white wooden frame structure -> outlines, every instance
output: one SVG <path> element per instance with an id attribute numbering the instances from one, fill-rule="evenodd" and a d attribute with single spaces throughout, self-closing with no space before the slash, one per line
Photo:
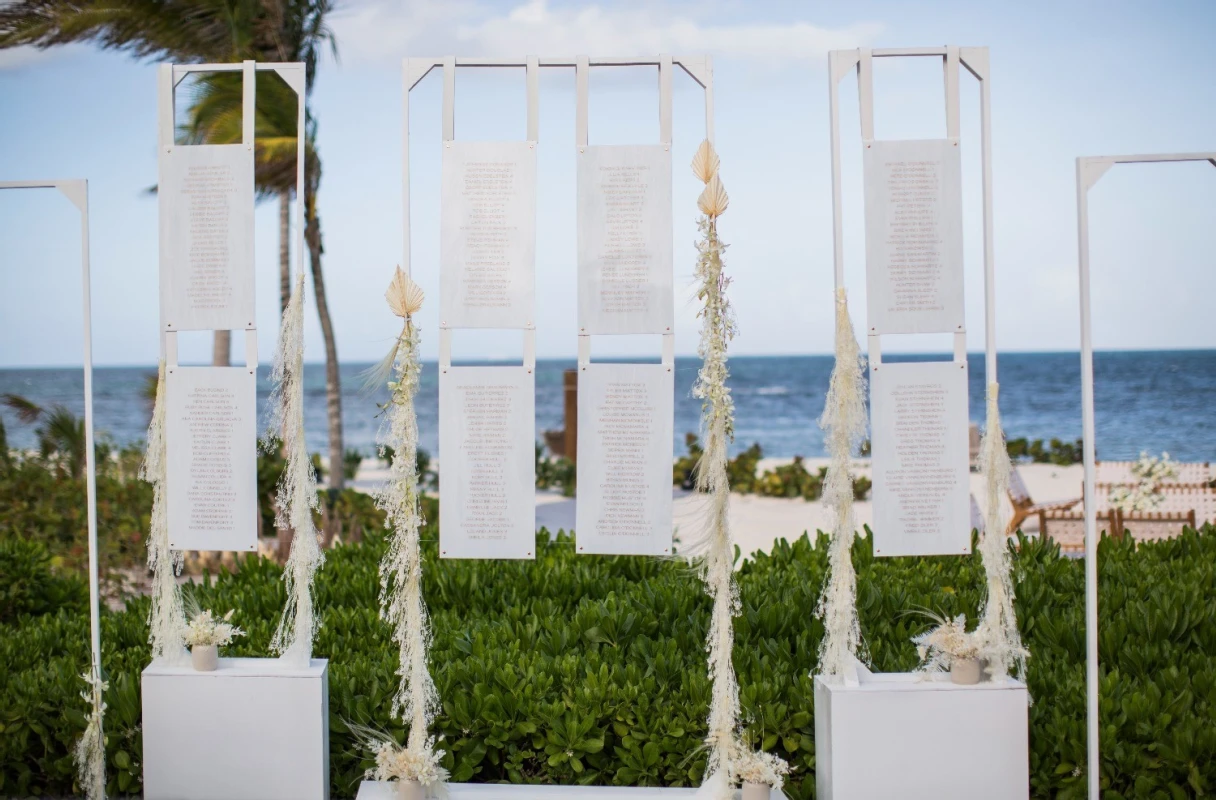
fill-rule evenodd
<path id="1" fill-rule="evenodd" d="M 676 56 L 662 54 L 655 58 L 613 57 L 549 57 L 527 56 L 522 58 L 468 57 L 408 57 L 403 59 L 403 160 L 402 175 L 403 217 L 402 268 L 407 275 L 411 275 L 410 93 L 433 69 L 441 69 L 443 78 L 442 113 L 442 139 L 445 145 L 455 140 L 455 77 L 457 68 L 521 68 L 525 70 L 527 114 L 526 141 L 534 145 L 539 142 L 539 69 L 544 68 L 574 68 L 576 83 L 576 147 L 588 147 L 589 115 L 589 72 L 592 67 L 637 66 L 658 68 L 660 143 L 670 147 L 672 139 L 672 68 L 679 65 L 705 92 L 706 138 L 713 142 L 713 117 L 712 60 L 708 55 Z M 452 368 L 452 328 L 440 315 L 439 368 L 445 373 Z M 535 372 L 535 320 L 529 320 L 524 330 L 523 366 L 530 375 Z M 669 330 L 662 335 L 661 362 L 671 373 L 674 369 L 674 332 Z M 591 336 L 580 331 L 578 353 L 580 372 L 591 363 Z M 441 546 L 441 556 L 447 555 Z"/>
<path id="2" fill-rule="evenodd" d="M 989 53 L 987 47 L 939 47 L 836 50 L 829 53 L 830 140 L 832 164 L 833 240 L 834 285 L 838 292 L 844 286 L 843 208 L 841 182 L 839 83 L 850 70 L 856 70 L 858 78 L 861 136 L 863 144 L 874 141 L 873 84 L 873 60 L 877 58 L 928 57 L 941 59 L 943 63 L 947 131 L 946 138 L 957 140 L 960 136 L 960 102 L 959 77 L 962 66 L 980 83 L 982 200 L 985 302 L 985 381 L 990 384 L 997 381 L 992 191 Z M 953 335 L 953 361 L 967 371 L 966 327 L 962 325 Z M 882 364 L 880 335 L 867 326 L 867 348 L 871 372 Z"/>
<path id="3" fill-rule="evenodd" d="M 99 573 L 97 535 L 96 492 L 96 474 L 93 411 L 91 317 L 91 289 L 88 190 L 87 179 L 36 181 L 0 181 L 0 189 L 57 189 L 80 211 L 81 225 L 81 274 L 82 282 L 84 405 L 86 461 L 86 494 L 89 568 L 89 592 L 91 671 L 94 687 L 101 686 L 101 655 L 99 605 Z"/>
<path id="4" fill-rule="evenodd" d="M 256 73 L 269 71 L 277 74 L 296 93 L 298 101 L 297 131 L 296 207 L 294 217 L 296 229 L 295 238 L 297 274 L 304 274 L 304 216 L 307 71 L 304 62 L 256 62 L 248 60 L 240 63 L 196 64 L 161 64 L 158 68 L 158 155 L 162 171 L 165 159 L 178 147 L 175 138 L 175 94 L 177 86 L 192 73 L 242 72 L 242 145 L 250 151 L 255 150 L 256 93 Z M 160 325 L 161 332 L 160 353 L 168 373 L 178 367 L 178 351 L 177 332 L 164 317 L 164 305 L 162 301 Z M 251 318 L 245 326 L 245 366 L 255 378 L 258 365 L 256 318 Z"/>
<path id="5" fill-rule="evenodd" d="M 1100 178 L 1115 164 L 1191 162 L 1207 161 L 1216 167 L 1216 152 L 1202 153 L 1156 154 L 1078 157 L 1076 163 L 1081 331 L 1082 400 L 1085 540 L 1087 718 L 1087 776 L 1089 797 L 1093 800 L 1100 798 L 1098 631 L 1098 589 L 1095 478 L 1096 464 L 1093 353 L 1090 279 L 1088 193 Z"/>

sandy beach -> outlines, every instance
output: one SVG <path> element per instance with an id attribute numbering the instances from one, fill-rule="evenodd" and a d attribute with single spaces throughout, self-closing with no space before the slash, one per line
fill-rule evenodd
<path id="1" fill-rule="evenodd" d="M 793 541 L 808 531 L 825 530 L 831 522 L 821 502 L 753 495 L 733 494 L 731 500 L 731 521 L 734 540 L 745 555 L 768 551 L 775 541 L 782 538 Z M 1083 470 L 1081 465 L 1022 464 L 1016 467 L 1035 503 L 1079 498 L 1082 492 Z M 536 491 L 536 526 L 554 532 L 575 528 L 576 501 L 553 491 Z M 677 539 L 687 537 L 701 525 L 704 497 L 673 487 L 673 517 Z M 379 460 L 365 459 L 352 486 L 363 491 L 370 491 L 386 478 L 386 470 Z M 982 475 L 971 472 L 971 492 L 982 512 L 986 511 Z M 868 500 L 855 503 L 858 524 L 870 524 L 873 518 L 872 502 Z M 789 462 L 793 459 L 767 458 L 759 462 L 758 474 Z M 869 459 L 858 459 L 853 466 L 855 474 L 870 477 Z M 812 471 L 828 464 L 828 458 L 805 459 L 806 466 Z M 1038 518 L 1032 516 L 1023 527 L 1025 533 L 1038 534 Z"/>

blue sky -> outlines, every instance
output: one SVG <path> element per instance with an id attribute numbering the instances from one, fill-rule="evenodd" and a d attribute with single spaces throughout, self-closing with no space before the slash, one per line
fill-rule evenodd
<path id="1" fill-rule="evenodd" d="M 1002 350 L 1074 350 L 1078 344 L 1074 159 L 1077 155 L 1216 150 L 1216 3 L 1051 2 L 628 2 L 349 0 L 333 18 L 341 61 L 323 63 L 312 97 L 325 169 L 321 195 L 328 288 L 342 360 L 369 361 L 381 356 L 397 329 L 381 297 L 401 250 L 401 57 L 408 55 L 628 55 L 706 52 L 714 56 L 718 146 L 732 206 L 722 221 L 740 330 L 734 353 L 821 353 L 831 351 L 831 220 L 825 52 L 859 46 L 987 45 L 991 48 L 998 343 Z M 0 179 L 86 177 L 91 186 L 94 356 L 100 364 L 148 364 L 157 358 L 157 203 L 144 190 L 156 182 L 156 65 L 82 46 L 47 52 L 0 52 Z M 1216 332 L 1209 319 L 1216 290 L 1216 171 L 1204 164 L 1113 169 L 1091 194 L 1095 343 L 1104 348 L 1215 347 Z M 79 363 L 78 227 L 70 204 L 49 192 L 0 193 L 0 366 Z M 575 354 L 574 71 L 553 69 L 542 73 L 537 266 L 539 356 Z M 435 72 L 413 94 L 411 109 L 414 274 L 433 297 L 423 317 L 424 357 L 437 352 L 439 75 Z M 704 134 L 702 95 L 690 79 L 677 72 L 675 86 L 677 352 L 695 351 L 696 321 L 690 292 L 697 185 L 684 167 Z M 939 63 L 919 59 L 881 62 L 875 72 L 877 137 L 924 138 L 945 135 Z M 653 71 L 633 68 L 592 73 L 591 143 L 657 142 L 657 88 Z M 460 73 L 457 83 L 457 138 L 511 139 L 524 137 L 523 76 L 521 71 Z M 964 74 L 962 100 L 969 349 L 983 348 L 977 82 Z M 864 308 L 860 154 L 855 78 L 842 82 L 846 259 L 855 314 Z M 257 211 L 258 342 L 263 361 L 270 355 L 277 325 L 277 214 L 271 202 Z M 489 333 L 457 337 L 457 356 L 518 357 L 519 337 Z M 658 352 L 654 341 L 612 340 L 594 344 L 597 353 Z M 883 349 L 944 349 L 931 337 L 886 341 Z M 314 313 L 306 333 L 309 361 L 323 359 Z M 202 358 L 209 348 L 202 333 L 184 342 L 186 357 Z"/>

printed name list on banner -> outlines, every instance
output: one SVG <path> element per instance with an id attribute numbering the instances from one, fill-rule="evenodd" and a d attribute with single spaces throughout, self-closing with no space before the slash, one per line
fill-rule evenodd
<path id="1" fill-rule="evenodd" d="M 451 328 L 525 328 L 533 323 L 536 202 L 536 157 L 535 142 L 463 142 L 444 142 L 442 165 L 441 206 L 441 324 Z"/>
<path id="2" fill-rule="evenodd" d="M 195 330 L 237 330 L 254 328 L 254 152 L 242 145 L 174 146 L 161 156 L 159 185 L 161 319 L 166 331 Z"/>
<path id="3" fill-rule="evenodd" d="M 581 148 L 577 158 L 577 215 L 580 334 L 604 334 L 671 333 L 673 324 L 673 240 L 671 151 L 665 145 L 644 146 L 601 146 Z"/>
<path id="4" fill-rule="evenodd" d="M 971 540 L 969 476 L 967 370 L 954 362 L 916 362 L 908 363 L 884 363 L 871 371 L 874 554 L 884 556 L 949 554 L 969 554 Z"/>
<path id="5" fill-rule="evenodd" d="M 865 198 L 868 323 L 870 334 L 956 332 L 964 331 L 961 177 L 961 161 L 957 139 L 910 141 L 874 141 L 866 144 L 863 154 Z"/>
<path id="6" fill-rule="evenodd" d="M 255 376 L 243 367 L 170 367 L 166 376 L 166 401 L 167 505 L 170 545 L 174 550 L 233 551 L 257 550 Z"/>
<path id="7" fill-rule="evenodd" d="M 441 494 L 440 505 L 440 555 L 447 558 L 534 558 L 535 524 L 534 379 L 526 367 L 449 367 L 440 371 L 440 421 L 439 464 Z"/>
<path id="8" fill-rule="evenodd" d="M 578 401 L 579 436 L 578 440 L 576 528 L 578 552 L 591 554 L 670 555 L 672 544 L 672 489 L 674 381 L 670 368 L 660 364 L 591 364 L 580 370 Z"/>

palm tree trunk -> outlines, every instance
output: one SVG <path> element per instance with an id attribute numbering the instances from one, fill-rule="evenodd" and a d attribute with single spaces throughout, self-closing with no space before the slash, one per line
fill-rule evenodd
<path id="1" fill-rule="evenodd" d="M 290 205 L 291 193 L 289 189 L 283 189 L 279 195 L 280 250 L 279 257 L 280 289 L 280 306 L 281 316 L 285 311 L 290 300 L 291 290 L 290 257 Z"/>
<path id="2" fill-rule="evenodd" d="M 315 194 L 309 204 L 311 206 L 305 236 L 310 256 L 310 262 L 318 314 L 326 352 L 326 382 L 329 452 L 328 484 L 331 489 L 342 489 L 344 485 L 343 454 L 343 440 L 339 364 L 332 322 L 328 308 L 321 265 L 322 245 L 319 219 L 315 211 Z"/>
<path id="3" fill-rule="evenodd" d="M 216 330 L 214 333 L 212 366 L 230 366 L 231 334 L 229 330 Z"/>

